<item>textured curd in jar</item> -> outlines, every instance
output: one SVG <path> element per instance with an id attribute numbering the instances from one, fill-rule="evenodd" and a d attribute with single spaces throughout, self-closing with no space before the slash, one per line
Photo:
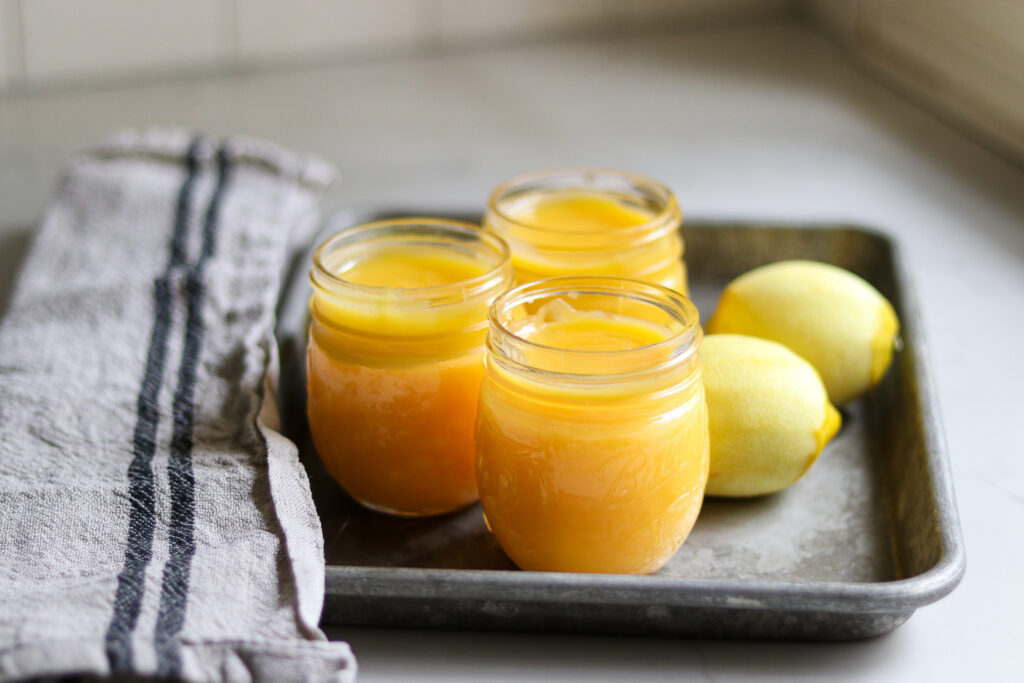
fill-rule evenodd
<path id="1" fill-rule="evenodd" d="M 677 231 L 653 240 L 639 239 L 632 243 L 593 249 L 590 253 L 580 248 L 582 235 L 592 244 L 608 243 L 614 245 L 616 233 L 648 224 L 658 217 L 650 209 L 612 194 L 585 190 L 565 190 L 530 194 L 502 208 L 509 219 L 525 226 L 549 230 L 543 237 L 543 247 L 535 245 L 520 245 L 512 239 L 513 251 L 512 259 L 518 282 L 528 282 L 556 276 L 580 274 L 596 274 L 634 278 L 656 283 L 686 293 L 686 277 L 682 254 L 682 240 Z"/>
<path id="2" fill-rule="evenodd" d="M 511 559 L 523 570 L 625 573 L 648 573 L 658 570 L 676 551 L 690 531 L 700 510 L 709 464 L 707 415 L 696 353 L 692 362 L 660 373 L 647 374 L 634 380 L 582 387 L 572 383 L 540 381 L 508 369 L 491 357 L 482 389 L 477 426 L 477 483 L 488 524 Z M 595 351 L 594 359 L 567 359 L 566 371 L 614 373 L 617 369 L 608 365 L 609 352 L 639 349 L 664 341 L 671 334 L 661 325 L 612 311 L 576 310 L 570 300 L 549 301 L 510 330 L 517 336 L 551 349 Z"/>
<path id="3" fill-rule="evenodd" d="M 327 470 L 355 500 L 373 509 L 403 515 L 436 514 L 465 506 L 476 500 L 473 439 L 477 397 L 483 373 L 486 303 L 441 307 L 400 305 L 401 289 L 451 285 L 483 275 L 488 268 L 477 260 L 447 249 L 397 244 L 371 249 L 339 267 L 337 275 L 356 285 L 394 288 L 395 297 L 382 296 L 338 299 L 315 293 L 311 305 L 312 319 L 308 357 L 308 415 L 316 449 Z"/>

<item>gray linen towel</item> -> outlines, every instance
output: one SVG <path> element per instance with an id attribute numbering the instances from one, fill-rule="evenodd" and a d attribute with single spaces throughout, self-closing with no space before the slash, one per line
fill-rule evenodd
<path id="1" fill-rule="evenodd" d="M 73 163 L 45 216 L 0 329 L 0 680 L 79 674 L 153 676 L 190 681 L 352 681 L 356 665 L 347 644 L 327 642 L 318 626 L 324 591 L 323 539 L 305 474 L 293 445 L 273 430 L 274 404 L 267 385 L 275 370 L 274 306 L 290 230 L 314 221 L 317 200 L 334 173 L 329 167 L 253 140 L 231 139 L 221 143 L 170 129 L 122 133 Z"/>

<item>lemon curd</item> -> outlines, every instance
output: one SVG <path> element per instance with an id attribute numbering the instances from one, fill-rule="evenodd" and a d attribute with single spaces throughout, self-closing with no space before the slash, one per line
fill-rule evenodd
<path id="1" fill-rule="evenodd" d="M 517 280 L 521 283 L 557 276 L 574 275 L 610 275 L 640 279 L 663 285 L 684 293 L 687 289 L 682 240 L 679 232 L 682 216 L 674 195 L 664 186 L 641 176 L 617 171 L 580 169 L 547 171 L 516 177 L 496 189 L 490 199 L 484 225 L 510 243 Z"/>
<path id="2" fill-rule="evenodd" d="M 476 278 L 484 274 L 487 269 L 486 265 L 474 260 L 471 255 L 458 253 L 445 248 L 422 245 L 397 244 L 383 246 L 366 255 L 362 260 L 352 262 L 338 275 L 350 283 L 361 285 L 407 289 L 442 286 Z"/>
<path id="3" fill-rule="evenodd" d="M 316 252 L 311 277 L 314 287 L 308 355 L 308 414 L 315 447 L 328 472 L 357 502 L 377 511 L 410 516 L 445 513 L 477 500 L 474 472 L 473 436 L 478 392 L 484 371 L 483 360 L 488 305 L 512 282 L 508 248 L 498 239 L 469 225 L 428 219 L 405 219 L 370 224 L 343 231 L 323 244 Z"/>
<path id="4" fill-rule="evenodd" d="M 594 192 L 576 191 L 571 190 L 538 197 L 535 202 L 525 204 L 516 215 L 517 219 L 529 225 L 542 226 L 561 226 L 566 234 L 608 231 L 627 228 L 648 223 L 654 218 L 654 214 L 645 208 L 628 206 L 611 197 Z"/>
<path id="5" fill-rule="evenodd" d="M 664 565 L 688 535 L 700 510 L 709 467 L 708 418 L 700 375 L 700 330 L 694 305 L 669 289 L 633 280 L 605 277 L 564 277 L 521 286 L 498 298 L 491 309 L 487 361 L 477 420 L 477 483 L 487 523 L 508 555 L 525 570 L 624 573 L 651 573 Z"/>

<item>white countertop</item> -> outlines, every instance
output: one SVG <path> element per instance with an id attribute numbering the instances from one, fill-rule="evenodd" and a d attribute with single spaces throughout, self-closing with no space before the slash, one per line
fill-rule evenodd
<path id="1" fill-rule="evenodd" d="M 829 680 L 1009 680 L 1019 675 L 1020 616 L 1024 608 L 1024 460 L 1018 437 L 1024 411 L 1024 368 L 1019 351 L 1024 325 L 1024 173 L 860 73 L 836 47 L 801 25 L 777 25 L 464 53 L 433 58 L 387 61 L 0 100 L 0 301 L 4 301 L 28 237 L 24 227 L 35 221 L 70 154 L 121 125 L 180 124 L 211 132 L 244 132 L 321 155 L 340 167 L 344 180 L 327 199 L 327 207 L 481 208 L 490 188 L 511 174 L 554 165 L 589 164 L 627 168 L 658 178 L 675 190 L 688 216 L 852 221 L 881 228 L 899 239 L 922 305 L 924 324 L 948 440 L 968 557 L 967 577 L 953 594 L 921 610 L 889 636 L 859 643 L 811 644 L 338 629 L 331 634 L 349 640 L 361 664 L 361 681 L 614 681 L 794 679 Z"/>

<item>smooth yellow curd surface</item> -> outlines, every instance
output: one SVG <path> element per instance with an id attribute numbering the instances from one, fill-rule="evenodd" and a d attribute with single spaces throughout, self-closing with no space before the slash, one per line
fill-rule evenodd
<path id="1" fill-rule="evenodd" d="M 584 314 L 575 312 L 569 307 L 563 304 L 557 313 L 551 314 L 552 304 L 561 302 L 552 302 L 546 305 L 545 313 L 554 319 L 536 327 L 524 326 L 517 330 L 517 335 L 544 346 L 582 351 L 613 351 L 633 349 L 657 343 L 665 339 L 664 330 L 655 325 L 623 316 L 594 311 Z"/>
<path id="2" fill-rule="evenodd" d="M 486 270 L 485 266 L 468 254 L 460 254 L 449 249 L 438 247 L 395 244 L 378 247 L 363 258 L 347 264 L 336 273 L 350 283 L 375 287 L 414 288 L 432 287 L 456 283 L 483 275 Z"/>
<path id="3" fill-rule="evenodd" d="M 398 289 L 394 297 L 334 298 L 318 292 L 311 301 L 312 320 L 308 359 L 308 412 L 314 443 L 327 470 L 358 502 L 375 509 L 405 515 L 439 514 L 476 501 L 473 437 L 477 398 L 483 373 L 486 302 L 457 304 L 440 307 L 403 300 Z M 370 251 L 356 262 L 345 264 L 338 273 L 348 282 L 377 287 L 429 287 L 454 284 L 484 274 L 486 266 L 450 250 L 396 246 Z"/>
<path id="4" fill-rule="evenodd" d="M 632 243 L 616 243 L 615 233 L 650 223 L 658 216 L 643 207 L 627 203 L 614 196 L 592 191 L 568 190 L 542 193 L 518 201 L 508 209 L 508 217 L 522 225 L 551 231 L 542 236 L 543 247 L 517 249 L 515 240 L 510 240 L 513 247 L 512 259 L 519 283 L 528 282 L 555 276 L 582 274 L 608 275 L 635 278 L 657 283 L 686 293 L 686 278 L 682 255 L 682 241 L 676 230 L 656 240 L 647 241 L 641 235 Z"/>
<path id="5" fill-rule="evenodd" d="M 599 232 L 630 227 L 647 223 L 656 218 L 653 213 L 639 207 L 629 206 L 606 195 L 590 192 L 571 191 L 543 195 L 535 202 L 527 204 L 515 216 L 519 221 L 532 226 L 556 228 L 566 232 Z"/>
<path id="6" fill-rule="evenodd" d="M 488 525 L 512 560 L 525 570 L 625 573 L 650 573 L 660 568 L 680 546 L 692 528 L 700 509 L 709 466 L 708 421 L 698 363 L 630 381 L 584 387 L 539 381 L 506 369 L 489 357 L 487 376 L 482 387 L 477 430 L 477 482 Z M 615 371 L 604 352 L 641 348 L 665 340 L 668 331 L 653 323 L 602 311 L 574 311 L 571 305 L 559 300 L 535 313 L 542 323 L 521 322 L 515 335 L 551 347 L 594 351 L 607 374 Z"/>

